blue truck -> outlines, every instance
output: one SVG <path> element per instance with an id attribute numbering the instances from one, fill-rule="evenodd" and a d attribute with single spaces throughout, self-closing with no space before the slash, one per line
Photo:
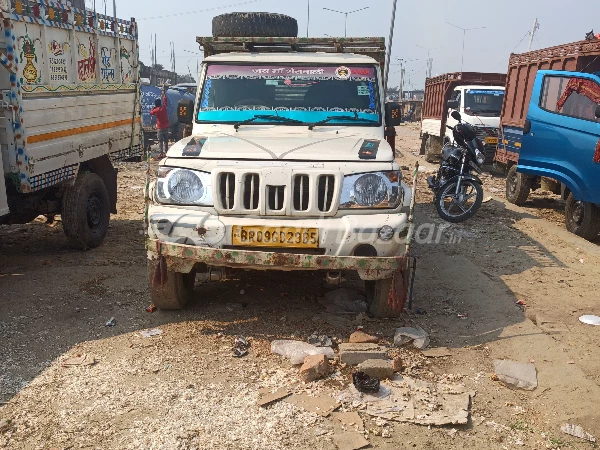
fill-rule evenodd
<path id="1" fill-rule="evenodd" d="M 520 205 L 526 202 L 531 191 L 542 188 L 560 195 L 565 202 L 565 222 L 568 230 L 588 240 L 595 240 L 600 231 L 600 41 L 596 39 L 578 42 L 518 55 L 514 54 L 510 57 L 505 96 L 502 110 L 500 134 L 495 161 L 507 173 L 506 186 L 506 196 L 509 202 Z"/>

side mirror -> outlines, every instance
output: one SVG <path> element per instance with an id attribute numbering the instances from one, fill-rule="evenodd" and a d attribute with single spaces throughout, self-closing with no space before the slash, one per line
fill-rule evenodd
<path id="1" fill-rule="evenodd" d="M 462 116 L 461 118 L 461 114 L 457 111 L 455 110 L 451 113 L 451 117 L 458 121 L 459 122 L 461 122 Z"/>
<path id="2" fill-rule="evenodd" d="M 389 102 L 385 104 L 385 120 L 386 126 L 391 127 L 399 126 L 402 122 L 401 107 L 399 103 L 395 102 Z"/>
<path id="3" fill-rule="evenodd" d="M 598 104 L 595 111 L 595 117 L 600 119 L 600 104 Z"/>
<path id="4" fill-rule="evenodd" d="M 450 100 L 447 102 L 447 106 L 450 110 L 451 109 L 457 110 L 460 106 L 458 101 L 456 100 Z"/>
<path id="5" fill-rule="evenodd" d="M 178 103 L 178 121 L 183 124 L 192 124 L 193 122 L 194 106 L 194 102 L 190 99 L 181 99 Z"/>

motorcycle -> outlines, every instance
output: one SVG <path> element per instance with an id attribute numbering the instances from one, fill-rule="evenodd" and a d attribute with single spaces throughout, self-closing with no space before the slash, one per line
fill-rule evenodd
<path id="1" fill-rule="evenodd" d="M 481 206 L 483 201 L 483 195 L 482 180 L 472 172 L 483 173 L 481 167 L 485 160 L 483 143 L 476 136 L 476 130 L 469 124 L 463 123 L 459 111 L 453 111 L 451 116 L 459 122 L 455 127 L 446 126 L 453 131 L 454 143 L 447 142 L 442 149 L 443 161 L 436 176 L 428 177 L 428 183 L 430 188 L 435 194 L 434 202 L 439 215 L 446 221 L 453 223 L 459 223 L 465 221 L 474 216 Z"/>

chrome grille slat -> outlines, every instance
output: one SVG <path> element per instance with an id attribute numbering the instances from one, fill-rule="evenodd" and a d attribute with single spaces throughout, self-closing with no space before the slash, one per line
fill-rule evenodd
<path id="1" fill-rule="evenodd" d="M 335 177 L 332 175 L 321 175 L 318 179 L 318 207 L 319 211 L 324 212 L 330 212 L 333 202 L 333 197 L 335 186 Z"/>
<path id="2" fill-rule="evenodd" d="M 294 179 L 294 210 L 299 211 L 307 211 L 309 207 L 310 185 L 309 176 L 307 175 L 304 174 L 300 175 L 296 175 Z"/>
<path id="3" fill-rule="evenodd" d="M 220 196 L 221 207 L 225 210 L 230 210 L 234 209 L 235 205 L 235 174 L 233 173 L 226 172 L 220 174 L 219 178 Z"/>
<path id="4" fill-rule="evenodd" d="M 268 203 L 267 205 L 269 210 L 274 211 L 282 211 L 284 208 L 285 186 L 267 186 L 267 191 Z"/>
<path id="5" fill-rule="evenodd" d="M 243 203 L 244 209 L 249 210 L 254 210 L 258 209 L 259 205 L 259 191 L 258 187 L 259 179 L 259 175 L 255 173 L 249 173 L 244 175 L 244 180 Z"/>

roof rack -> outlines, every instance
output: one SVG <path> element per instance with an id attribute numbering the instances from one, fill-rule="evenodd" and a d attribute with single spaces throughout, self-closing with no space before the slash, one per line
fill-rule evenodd
<path id="1" fill-rule="evenodd" d="M 198 37 L 197 40 L 204 52 L 205 57 L 223 53 L 240 52 L 287 52 L 310 53 L 322 52 L 329 53 L 350 53 L 363 55 L 371 57 L 380 63 L 385 61 L 385 38 L 377 37 L 323 38 L 249 37 Z"/>

